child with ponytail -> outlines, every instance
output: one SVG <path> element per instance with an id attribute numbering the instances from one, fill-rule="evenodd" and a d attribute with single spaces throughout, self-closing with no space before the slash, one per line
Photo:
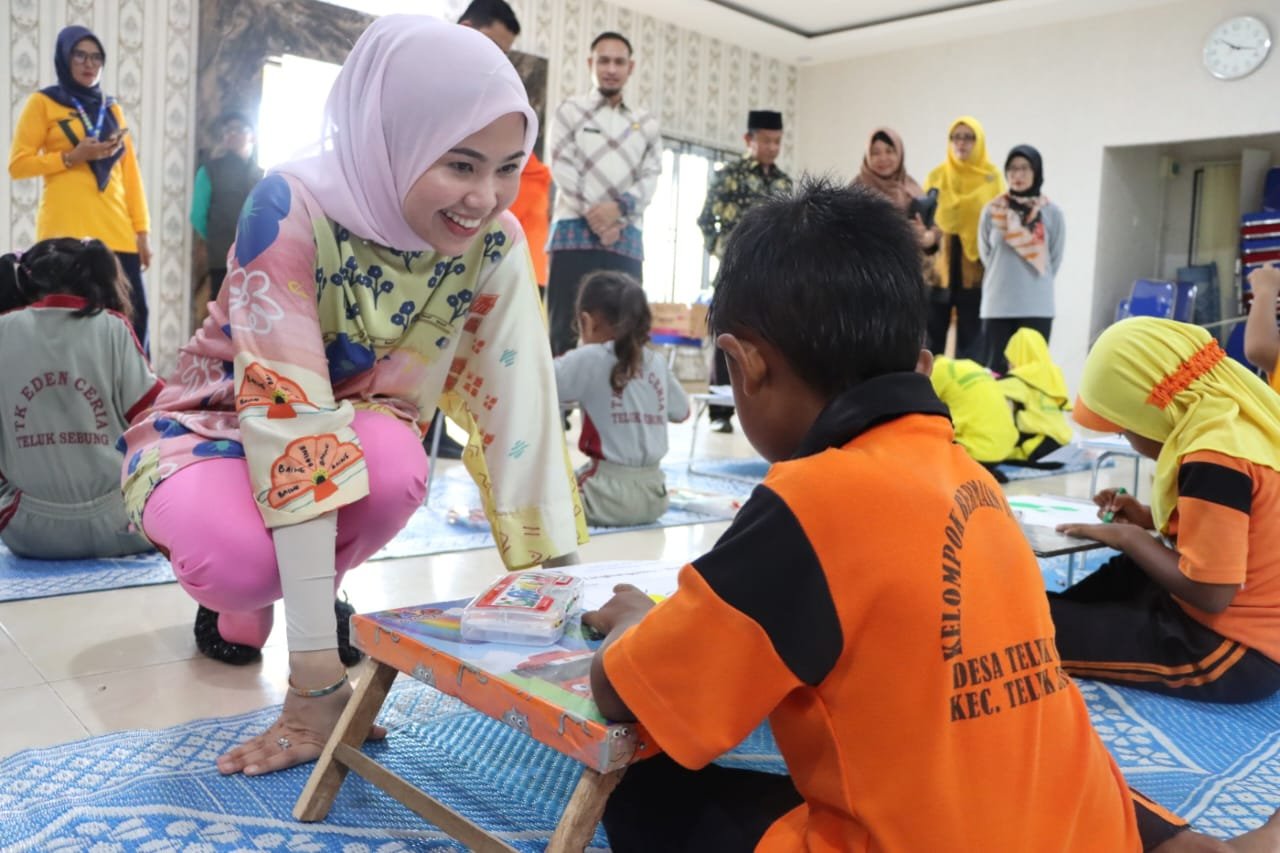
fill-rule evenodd
<path id="1" fill-rule="evenodd" d="M 149 366 L 133 330 L 130 287 L 113 252 L 99 241 L 60 238 L 42 241 L 27 251 L 0 256 L 0 363 L 6 365 L 0 383 L 0 409 L 7 417 L 0 432 L 0 539 L 13 553 L 28 557 L 58 559 L 117 556 L 149 550 L 152 546 L 139 534 L 130 532 L 118 479 L 122 458 L 116 444 L 132 417 L 148 407 L 163 386 Z"/>
<path id="2" fill-rule="evenodd" d="M 579 447 L 591 460 L 576 472 L 588 523 L 600 526 L 636 525 L 654 522 L 666 511 L 669 502 L 660 462 L 668 450 L 667 422 L 682 422 L 689 414 L 689 400 L 660 355 L 648 347 L 651 317 L 645 292 L 631 276 L 615 271 L 598 271 L 583 278 L 576 310 L 581 337 L 581 346 L 555 359 L 559 401 L 579 403 L 584 417 Z"/>

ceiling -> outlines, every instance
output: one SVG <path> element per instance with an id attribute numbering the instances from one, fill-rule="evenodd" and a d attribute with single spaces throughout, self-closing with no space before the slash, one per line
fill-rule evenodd
<path id="1" fill-rule="evenodd" d="M 614 3 L 798 65 L 829 62 L 932 44 L 1156 6 L 1171 0 L 610 0 Z"/>
<path id="2" fill-rule="evenodd" d="M 809 0 L 803 3 L 792 0 L 707 0 L 712 3 L 806 37 L 816 37 L 841 31 L 934 14 L 956 7 L 983 5 L 994 0 L 871 0 L 859 0 L 855 2 L 836 0 Z"/>

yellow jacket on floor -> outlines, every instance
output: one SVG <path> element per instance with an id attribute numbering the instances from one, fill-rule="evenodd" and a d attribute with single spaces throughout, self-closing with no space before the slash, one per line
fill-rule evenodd
<path id="1" fill-rule="evenodd" d="M 945 356 L 937 356 L 934 361 L 931 379 L 934 390 L 950 410 L 957 443 L 963 446 L 972 458 L 982 463 L 996 463 L 1010 458 L 1018 441 L 1018 433 L 1010 407 L 995 380 L 985 367 L 969 359 L 954 360 Z"/>
<path id="2" fill-rule="evenodd" d="M 1007 399 L 1013 402 L 1014 422 L 1020 434 L 1011 459 L 1030 460 L 1042 456 L 1046 437 L 1062 447 L 1070 442 L 1073 432 L 1065 413 L 1070 410 L 1070 399 L 1061 370 L 1052 362 L 1044 336 L 1034 329 L 1023 326 L 1012 336 L 1003 352 L 1011 370 L 997 384 Z"/>

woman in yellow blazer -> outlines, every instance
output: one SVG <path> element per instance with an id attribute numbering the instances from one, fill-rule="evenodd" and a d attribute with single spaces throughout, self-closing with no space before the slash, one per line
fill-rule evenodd
<path id="1" fill-rule="evenodd" d="M 150 265 L 149 215 L 135 152 L 120 106 L 101 90 L 100 79 L 106 55 L 100 40 L 86 27 L 68 26 L 58 34 L 55 62 L 58 83 L 30 96 L 19 119 L 11 149 L 8 172 L 13 180 L 41 177 L 44 183 L 37 218 L 37 241 L 55 237 L 97 238 L 115 252 L 132 286 L 135 332 L 145 347 L 148 312 L 141 272 Z"/>

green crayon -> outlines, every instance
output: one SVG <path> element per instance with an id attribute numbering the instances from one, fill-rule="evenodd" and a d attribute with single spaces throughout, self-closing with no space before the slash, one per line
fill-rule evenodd
<path id="1" fill-rule="evenodd" d="M 1102 514 L 1102 521 L 1105 523 L 1112 523 L 1114 519 L 1115 514 L 1113 510 L 1108 510 Z M 1116 491 L 1117 496 L 1127 494 L 1125 487 L 1118 487 Z"/>

